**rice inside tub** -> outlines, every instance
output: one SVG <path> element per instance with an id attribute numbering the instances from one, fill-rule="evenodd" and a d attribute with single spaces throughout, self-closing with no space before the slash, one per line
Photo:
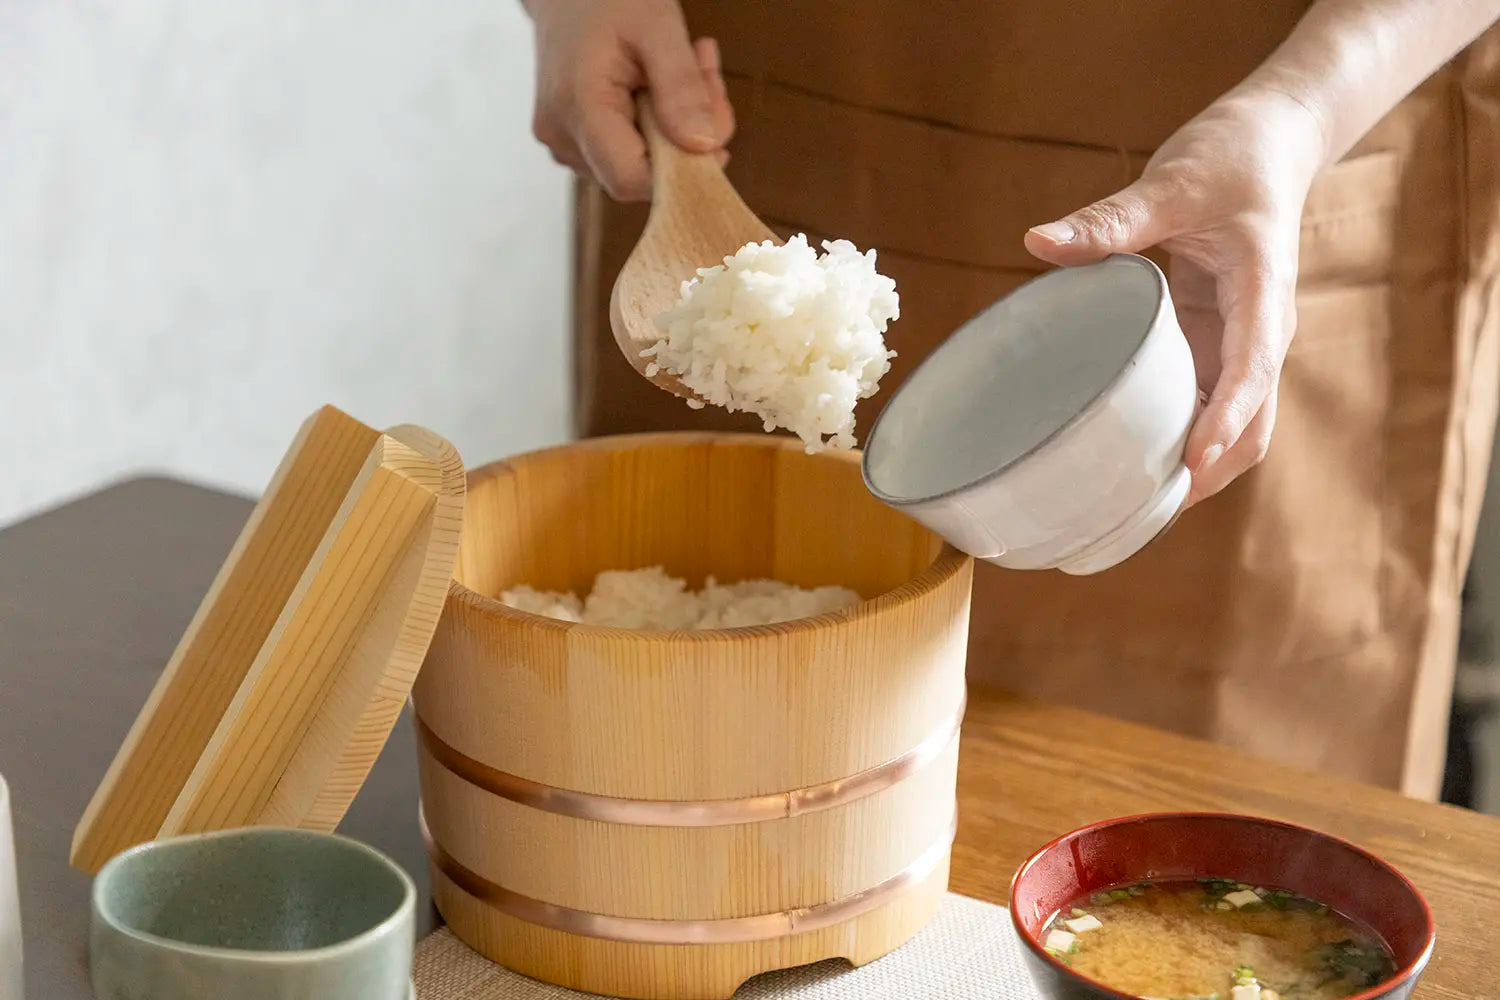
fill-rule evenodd
<path id="1" fill-rule="evenodd" d="M 859 603 L 861 595 L 844 587 L 830 586 L 806 589 L 774 580 L 751 580 L 721 585 L 709 576 L 702 591 L 689 591 L 684 580 L 667 575 L 662 567 L 599 572 L 590 593 L 581 600 L 576 594 L 542 591 L 523 585 L 503 591 L 500 602 L 516 609 L 561 620 L 608 627 L 662 630 L 702 630 L 773 624 L 822 614 Z"/>
<path id="2" fill-rule="evenodd" d="M 770 241 L 747 244 L 719 265 L 699 269 L 695 278 L 683 283 L 679 303 L 656 320 L 663 338 L 641 353 L 650 359 L 648 378 L 661 371 L 675 376 L 698 397 L 687 402 L 698 409 L 706 403 L 759 415 L 766 431 L 784 428 L 799 436 L 810 454 L 826 447 L 854 448 L 855 405 L 875 393 L 896 352 L 887 349 L 883 338 L 890 322 L 899 317 L 899 300 L 893 280 L 877 272 L 875 251 L 860 252 L 847 240 L 824 241 L 822 255 L 800 234 L 780 246 Z"/>

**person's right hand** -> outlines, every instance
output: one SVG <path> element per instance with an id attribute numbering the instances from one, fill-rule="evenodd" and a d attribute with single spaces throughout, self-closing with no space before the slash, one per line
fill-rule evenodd
<path id="1" fill-rule="evenodd" d="M 688 151 L 728 157 L 724 149 L 734 129 L 734 118 L 720 71 L 718 48 L 711 38 L 691 42 L 678 0 L 525 0 L 535 25 L 538 69 L 533 132 L 559 162 L 596 179 L 611 196 L 620 201 L 642 201 L 650 198 L 650 176 L 645 143 L 635 123 L 634 91 L 648 88 L 656 117 L 667 137 Z"/>

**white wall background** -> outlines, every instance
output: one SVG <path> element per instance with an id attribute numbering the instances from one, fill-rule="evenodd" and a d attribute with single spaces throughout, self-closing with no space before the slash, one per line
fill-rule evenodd
<path id="1" fill-rule="evenodd" d="M 255 494 L 262 488 L 301 419 L 326 402 L 378 426 L 417 421 L 451 438 L 471 464 L 564 438 L 566 425 L 567 179 L 528 134 L 532 69 L 530 28 L 516 0 L 6 0 L 0 4 L 0 425 L 6 461 L 0 472 L 0 524 L 124 474 L 151 468 Z"/>

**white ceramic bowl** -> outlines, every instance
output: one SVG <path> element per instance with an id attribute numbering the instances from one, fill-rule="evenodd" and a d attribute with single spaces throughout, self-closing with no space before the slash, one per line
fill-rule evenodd
<path id="1" fill-rule="evenodd" d="M 970 555 L 1013 569 L 1058 569 L 1077 575 L 1099 572 L 1127 559 L 1167 528 L 1182 508 L 1191 480 L 1181 456 L 1200 401 L 1192 357 L 1178 324 L 1164 276 L 1152 262 L 1137 255 L 1115 255 L 1098 264 L 1053 270 L 1031 281 L 975 316 L 926 359 L 891 398 L 873 426 L 864 454 L 864 482 L 878 498 L 918 519 Z"/>
<path id="2" fill-rule="evenodd" d="M 0 775 L 0 1000 L 23 1000 L 22 944 L 17 873 L 9 790 L 4 778 Z"/>

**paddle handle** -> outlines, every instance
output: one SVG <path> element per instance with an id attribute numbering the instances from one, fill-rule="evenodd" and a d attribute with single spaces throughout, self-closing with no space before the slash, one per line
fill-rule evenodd
<path id="1" fill-rule="evenodd" d="M 640 91 L 635 96 L 637 125 L 645 139 L 651 167 L 653 204 L 671 193 L 706 186 L 720 197 L 728 182 L 715 156 L 710 153 L 695 153 L 681 148 L 668 137 L 658 124 L 648 91 Z"/>

